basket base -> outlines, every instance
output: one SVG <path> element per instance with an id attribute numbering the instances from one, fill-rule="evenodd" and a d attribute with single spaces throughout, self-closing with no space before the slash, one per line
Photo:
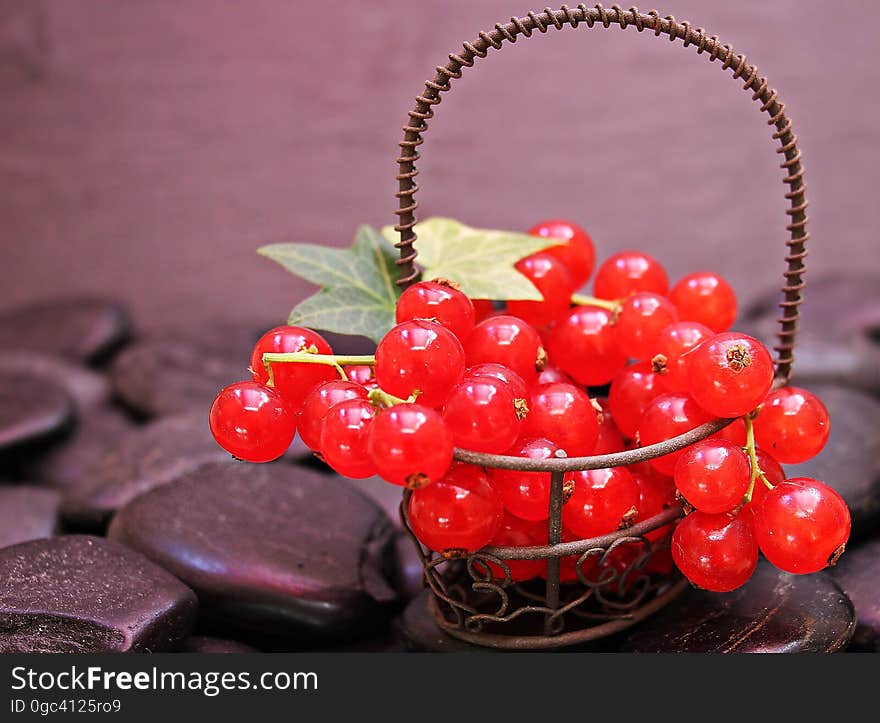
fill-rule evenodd
<path id="1" fill-rule="evenodd" d="M 602 640 L 634 625 L 658 611 L 673 600 L 688 587 L 687 581 L 683 579 L 677 581 L 660 595 L 633 611 L 631 615 L 602 623 L 591 627 L 554 636 L 519 636 L 473 633 L 443 624 L 433 596 L 426 590 L 409 604 L 401 620 L 400 633 L 410 648 L 429 652 L 461 652 L 519 650 L 549 650 L 581 646 L 600 651 Z"/>

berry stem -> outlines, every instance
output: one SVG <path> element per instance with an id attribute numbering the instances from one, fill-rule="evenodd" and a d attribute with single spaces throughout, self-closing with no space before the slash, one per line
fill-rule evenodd
<path id="1" fill-rule="evenodd" d="M 379 388 L 376 388 L 369 391 L 368 396 L 369 401 L 375 404 L 388 407 L 413 401 L 412 397 L 408 400 L 397 397 Z"/>
<path id="2" fill-rule="evenodd" d="M 744 500 L 746 504 L 750 503 L 754 492 L 754 488 L 757 480 L 760 479 L 767 488 L 772 490 L 774 486 L 768 479 L 763 471 L 760 469 L 757 457 L 753 421 L 751 414 L 743 416 L 746 432 L 746 444 L 743 451 L 748 455 L 751 469 L 751 475 L 750 484 L 745 496 Z"/>
<path id="3" fill-rule="evenodd" d="M 620 301 L 616 300 L 608 300 L 580 294 L 573 294 L 571 297 L 571 303 L 577 305 L 583 305 L 596 306 L 616 313 L 620 307 Z"/>
<path id="4" fill-rule="evenodd" d="M 375 365 L 375 359 L 374 355 L 331 355 L 314 353 L 306 349 L 306 351 L 290 352 L 264 353 L 262 358 L 269 375 L 269 386 L 273 386 L 274 379 L 271 365 L 275 363 L 305 363 L 331 365 L 335 367 L 343 380 L 348 380 L 347 375 L 342 365 Z"/>

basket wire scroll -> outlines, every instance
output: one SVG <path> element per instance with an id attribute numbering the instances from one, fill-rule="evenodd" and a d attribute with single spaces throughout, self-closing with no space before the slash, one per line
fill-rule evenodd
<path id="1" fill-rule="evenodd" d="M 552 473 L 547 545 L 532 547 L 487 547 L 456 561 L 423 548 L 412 534 L 407 515 L 410 492 L 405 492 L 400 515 L 422 558 L 434 616 L 439 626 L 455 637 L 483 646 L 519 649 L 545 649 L 589 642 L 626 628 L 671 601 L 687 584 L 682 578 L 648 573 L 651 557 L 669 543 L 669 534 L 659 541 L 648 533 L 667 528 L 682 514 L 682 509 L 669 509 L 648 520 L 599 538 L 562 542 L 562 507 L 564 500 L 564 472 L 639 463 L 681 449 L 720 430 L 733 420 L 719 419 L 661 443 L 609 455 L 535 460 L 456 449 L 456 460 L 485 467 Z M 403 288 L 417 279 L 415 240 L 418 148 L 444 92 L 450 91 L 454 80 L 492 49 L 553 29 L 593 27 L 647 30 L 693 49 L 739 79 L 771 124 L 787 187 L 788 238 L 775 364 L 777 386 L 790 381 L 808 238 L 804 176 L 797 139 L 777 93 L 746 58 L 701 29 L 657 13 L 580 4 L 514 18 L 462 45 L 464 50 L 449 55 L 449 63 L 438 67 L 408 115 L 398 163 L 398 215 L 399 283 Z M 547 561 L 546 583 L 513 583 L 506 560 L 537 560 Z M 563 591 L 560 581 L 560 561 L 567 556 L 577 556 L 575 567 L 577 581 Z M 626 565 L 605 566 L 613 554 L 627 545 Z"/>

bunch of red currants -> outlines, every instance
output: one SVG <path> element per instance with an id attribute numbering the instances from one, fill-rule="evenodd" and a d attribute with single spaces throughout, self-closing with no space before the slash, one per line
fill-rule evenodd
<path id="1" fill-rule="evenodd" d="M 611 256 L 597 270 L 592 298 L 574 293 L 590 278 L 596 257 L 586 231 L 566 221 L 546 221 L 529 232 L 548 239 L 548 248 L 521 260 L 516 266 L 542 293 L 541 301 L 473 302 L 450 280 L 421 281 L 404 290 L 396 306 L 396 323 L 369 357 L 338 356 L 315 331 L 292 326 L 273 328 L 258 341 L 251 359 L 252 379 L 222 389 L 210 412 L 210 427 L 217 441 L 236 458 L 262 463 L 283 456 L 298 429 L 303 442 L 340 474 L 357 479 L 375 475 L 412 490 L 408 513 L 413 532 L 426 547 L 453 557 L 490 545 L 527 546 L 547 544 L 551 474 L 485 468 L 453 461 L 454 448 L 533 459 L 598 455 L 662 442 L 719 417 L 736 420 L 718 433 L 679 451 L 635 465 L 567 473 L 562 517 L 564 540 L 589 538 L 622 529 L 680 503 L 688 512 L 672 533 L 671 558 L 696 586 L 717 591 L 733 590 L 749 580 L 761 551 L 775 566 L 793 573 L 814 573 L 837 560 L 850 534 L 850 514 L 841 496 L 825 483 L 809 478 L 786 479 L 781 465 L 805 461 L 822 450 L 831 428 L 826 408 L 814 394 L 791 386 L 773 389 L 774 369 L 769 351 L 755 338 L 730 331 L 738 306 L 730 285 L 716 273 L 688 274 L 670 289 L 666 270 L 647 254 L 627 251 Z M 545 574 L 546 561 L 510 560 L 509 578 L 522 581 Z M 562 580 L 576 580 L 576 558 L 562 559 Z M 607 398 L 591 398 L 588 388 L 607 387 Z M 627 565 L 625 545 L 609 564 Z M 656 530 L 648 538 L 663 537 L 669 530 Z"/>

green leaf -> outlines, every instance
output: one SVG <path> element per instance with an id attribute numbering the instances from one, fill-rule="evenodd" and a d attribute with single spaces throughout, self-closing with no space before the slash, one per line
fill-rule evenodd
<path id="1" fill-rule="evenodd" d="M 471 228 L 453 219 L 434 217 L 418 223 L 415 228 L 418 237 L 416 247 L 419 253 L 418 262 L 423 270 L 424 279 L 444 278 L 457 282 L 470 298 L 504 300 L 509 299 L 541 300 L 542 296 L 533 284 L 514 268 L 515 262 L 548 246 L 547 239 L 514 232 Z M 396 241 L 398 237 L 392 226 L 382 228 L 382 235 L 389 241 Z"/>
<path id="2" fill-rule="evenodd" d="M 378 343 L 395 322 L 395 306 L 400 291 L 395 284 L 397 251 L 375 229 L 363 225 L 358 231 L 353 246 L 346 250 L 304 243 L 273 244 L 259 249 L 259 253 L 275 261 L 292 273 L 324 288 L 299 304 L 291 311 L 289 323 L 337 333 L 363 335 Z"/>

